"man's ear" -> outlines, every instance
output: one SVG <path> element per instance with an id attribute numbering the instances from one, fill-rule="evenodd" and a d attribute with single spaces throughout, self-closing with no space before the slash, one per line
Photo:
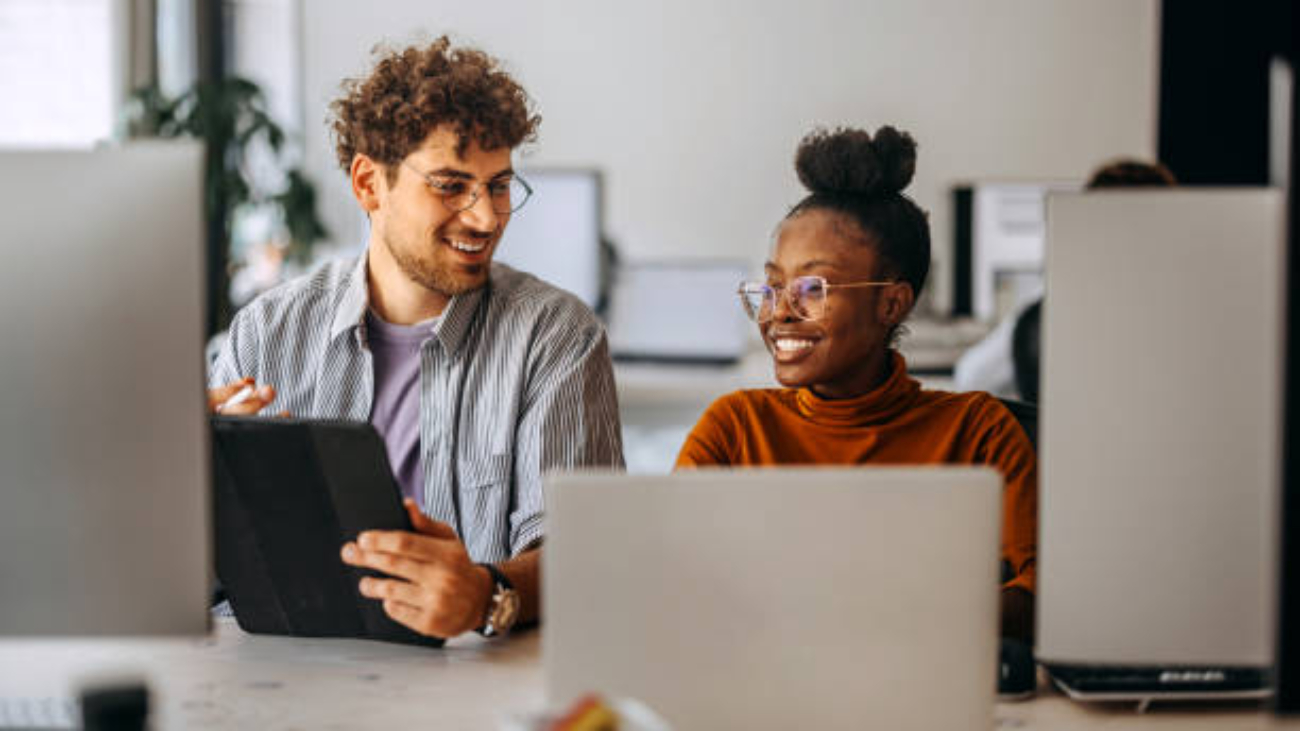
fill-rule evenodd
<path id="1" fill-rule="evenodd" d="M 354 196 L 367 214 L 374 212 L 380 206 L 380 188 L 386 184 L 383 179 L 384 171 L 381 165 L 365 155 L 359 153 L 354 155 L 350 170 L 350 180 Z"/>
<path id="2" fill-rule="evenodd" d="M 900 324 L 907 317 L 915 303 L 914 291 L 909 283 L 899 282 L 884 288 L 878 300 L 877 315 L 881 322 L 892 326 Z"/>

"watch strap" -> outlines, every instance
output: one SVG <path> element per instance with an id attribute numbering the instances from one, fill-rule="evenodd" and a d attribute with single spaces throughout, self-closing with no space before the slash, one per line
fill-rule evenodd
<path id="1" fill-rule="evenodd" d="M 512 590 L 514 589 L 513 583 L 509 579 L 495 564 L 489 563 L 480 563 L 479 565 L 486 569 L 491 575 L 496 588 L 501 587 Z"/>

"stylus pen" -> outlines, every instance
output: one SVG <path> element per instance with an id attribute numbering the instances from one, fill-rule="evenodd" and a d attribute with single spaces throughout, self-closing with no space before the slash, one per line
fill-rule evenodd
<path id="1" fill-rule="evenodd" d="M 255 384 L 246 386 L 230 398 L 217 407 L 217 412 L 222 412 L 247 400 L 255 394 L 257 390 Z"/>

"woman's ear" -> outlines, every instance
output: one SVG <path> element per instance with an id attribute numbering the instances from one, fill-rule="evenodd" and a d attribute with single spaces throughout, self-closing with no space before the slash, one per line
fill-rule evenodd
<path id="1" fill-rule="evenodd" d="M 910 284 L 903 282 L 898 282 L 882 289 L 882 293 L 878 300 L 877 316 L 880 321 L 890 326 L 896 326 L 905 320 L 914 305 L 914 293 Z"/>

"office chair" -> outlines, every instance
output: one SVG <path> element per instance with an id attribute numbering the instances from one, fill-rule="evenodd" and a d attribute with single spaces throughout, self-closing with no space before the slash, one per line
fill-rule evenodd
<path id="1" fill-rule="evenodd" d="M 1015 380 L 1024 401 L 998 399 L 1013 415 L 1027 434 L 1036 452 L 1037 446 L 1039 407 L 1037 403 L 1038 399 L 1042 300 L 1038 299 L 1020 314 L 1013 329 L 1012 351 Z M 1003 581 L 1009 580 L 1012 575 L 1011 567 L 1004 562 L 1002 569 Z"/>
<path id="2" fill-rule="evenodd" d="M 1011 412 L 1028 436 L 1036 452 L 1037 448 L 1038 422 L 1040 407 L 1035 404 L 1009 399 L 999 398 L 998 400 Z"/>
<path id="3" fill-rule="evenodd" d="M 1036 452 L 1037 452 L 1037 434 L 1039 407 L 1034 404 L 1008 399 L 997 399 L 1009 410 L 1027 434 Z M 1014 577 L 1014 571 L 1009 563 L 1003 561 L 1001 565 L 1001 576 L 1004 583 Z"/>
<path id="4" fill-rule="evenodd" d="M 1021 312 L 1016 321 L 1012 335 L 1012 360 L 1016 384 L 1023 400 L 1030 403 L 1038 403 L 1040 399 L 1039 388 L 1041 341 L 1041 316 L 1043 299 L 1039 299 Z"/>

